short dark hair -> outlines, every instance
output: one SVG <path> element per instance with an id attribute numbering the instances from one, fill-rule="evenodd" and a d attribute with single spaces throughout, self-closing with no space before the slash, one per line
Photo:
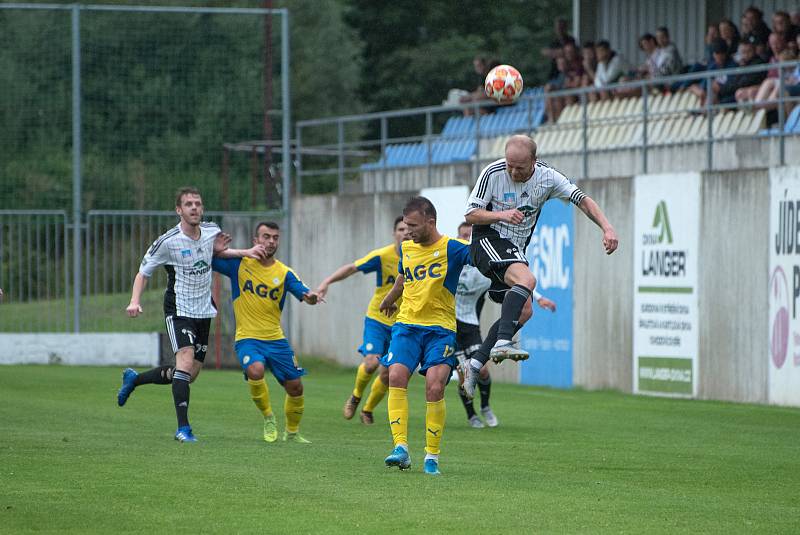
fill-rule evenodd
<path id="1" fill-rule="evenodd" d="M 603 48 L 608 50 L 612 49 L 608 40 L 599 40 L 595 45 L 596 48 Z"/>
<path id="2" fill-rule="evenodd" d="M 590 40 L 588 40 L 583 43 L 582 48 L 594 48 L 595 46 L 595 42 Z"/>
<path id="3" fill-rule="evenodd" d="M 755 5 L 751 5 L 745 9 L 744 13 L 752 12 L 758 19 L 763 19 L 763 11 L 756 6 Z"/>
<path id="4" fill-rule="evenodd" d="M 656 40 L 654 36 L 650 33 L 646 33 L 639 37 L 639 44 L 643 41 L 648 41 L 655 42 Z"/>
<path id="5" fill-rule="evenodd" d="M 275 230 L 280 230 L 280 229 L 279 225 L 275 222 L 271 221 L 260 221 L 255 227 L 255 234 L 257 237 L 260 227 L 264 226 L 270 229 Z"/>
<path id="6" fill-rule="evenodd" d="M 461 222 L 463 223 L 460 223 L 457 229 L 458 230 L 460 231 L 462 229 L 460 228 L 469 227 L 473 226 L 469 223 L 465 221 Z"/>
<path id="7" fill-rule="evenodd" d="M 659 32 L 661 32 L 668 36 L 670 35 L 668 28 L 665 26 L 660 26 L 662 27 L 658 27 L 656 31 Z"/>
<path id="8" fill-rule="evenodd" d="M 176 197 L 175 206 L 179 207 L 181 204 L 183 196 L 188 195 L 196 195 L 200 196 L 200 192 L 196 187 L 190 186 L 186 186 L 178 189 L 176 193 Z"/>
<path id="9" fill-rule="evenodd" d="M 403 222 L 403 217 L 404 216 L 400 215 L 396 217 L 394 221 L 393 230 L 396 230 L 398 224 L 402 222 Z"/>
<path id="10" fill-rule="evenodd" d="M 404 216 L 416 211 L 421 213 L 424 217 L 431 217 L 435 220 L 437 217 L 436 209 L 432 202 L 427 198 L 420 196 L 410 197 L 403 210 L 403 214 Z"/>

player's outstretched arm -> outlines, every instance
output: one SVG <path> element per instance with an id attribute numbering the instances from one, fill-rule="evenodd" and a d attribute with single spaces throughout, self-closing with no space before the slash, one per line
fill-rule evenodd
<path id="1" fill-rule="evenodd" d="M 465 221 L 470 224 L 486 225 L 502 221 L 511 224 L 519 224 L 523 222 L 524 216 L 519 210 L 515 209 L 503 211 L 493 211 L 477 208 L 466 214 Z"/>
<path id="2" fill-rule="evenodd" d="M 213 248 L 213 256 L 226 259 L 233 258 L 242 258 L 246 257 L 258 260 L 266 259 L 266 251 L 263 245 L 256 245 L 247 249 L 230 249 L 229 245 L 231 242 L 231 236 L 225 233 L 220 232 L 214 239 Z"/>
<path id="3" fill-rule="evenodd" d="M 586 195 L 581 201 L 579 207 L 592 221 L 600 227 L 603 232 L 603 245 L 607 254 L 611 254 L 618 248 L 618 237 L 613 227 L 608 221 L 600 208 L 595 201 Z"/>
<path id="4" fill-rule="evenodd" d="M 142 308 L 140 304 L 141 296 L 147 284 L 148 278 L 141 273 L 137 273 L 133 283 L 131 299 L 129 304 L 126 309 L 126 312 L 129 317 L 134 318 L 143 312 Z"/>
<path id="5" fill-rule="evenodd" d="M 379 310 L 387 316 L 391 317 L 397 311 L 396 301 L 402 296 L 404 285 L 404 275 L 399 274 L 392 288 L 384 298 L 380 305 Z"/>
<path id="6" fill-rule="evenodd" d="M 320 297 L 324 298 L 326 296 L 330 284 L 343 280 L 357 272 L 358 270 L 354 263 L 350 263 L 342 266 L 327 277 L 319 284 L 315 291 Z"/>

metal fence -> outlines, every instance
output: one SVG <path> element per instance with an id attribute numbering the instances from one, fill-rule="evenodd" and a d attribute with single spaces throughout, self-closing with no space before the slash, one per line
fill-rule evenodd
<path id="1" fill-rule="evenodd" d="M 132 282 L 144 254 L 155 239 L 178 222 L 176 213 L 167 211 L 89 211 L 82 237 L 85 270 L 83 274 L 80 330 L 84 332 L 163 332 L 162 300 L 167 279 L 165 270 L 157 270 L 150 279 L 142 298 L 144 314 L 135 320 L 126 317 L 125 308 L 129 301 Z M 66 211 L 1 210 L 0 215 L 0 286 L 4 291 L 4 301 L 0 309 L 0 332 L 69 332 L 74 330 L 72 313 L 73 299 L 70 254 L 71 231 Z M 219 312 L 215 320 L 210 354 L 218 365 L 223 361 L 230 361 L 235 324 L 231 302 L 230 285 L 226 278 L 215 274 L 212 293 Z M 206 212 L 204 219 L 216 222 L 233 238 L 232 247 L 245 248 L 250 247 L 255 225 L 260 221 L 273 220 L 285 229 L 288 223 L 282 212 L 212 212 Z M 288 244 L 282 243 L 278 254 L 283 259 L 288 252 Z"/>
<path id="2" fill-rule="evenodd" d="M 0 5 L 0 120 L 0 209 L 5 209 L 1 285 L 7 296 L 0 318 L 0 330 L 107 330 L 115 324 L 103 325 L 101 292 L 121 293 L 138 264 L 133 253 L 163 220 L 153 216 L 100 210 L 169 208 L 174 190 L 188 184 L 200 187 L 206 206 L 237 210 L 250 210 L 249 161 L 232 160 L 222 178 L 220 170 L 225 142 L 262 137 L 262 124 L 271 118 L 280 123 L 282 151 L 278 152 L 280 184 L 269 190 L 280 199 L 254 203 L 257 208 L 280 206 L 282 220 L 289 222 L 291 91 L 289 83 L 289 12 L 285 9 L 209 8 L 62 4 L 4 3 Z M 59 208 L 58 250 L 53 249 L 55 236 L 40 229 L 45 218 L 57 217 L 39 208 Z M 279 111 L 268 109 L 273 70 Z M 20 255 L 7 248 L 21 247 L 32 269 L 20 269 Z M 284 252 L 289 253 L 290 225 L 284 224 Z M 52 272 L 46 289 L 38 289 L 34 282 Z M 272 45 L 281 50 L 275 70 L 272 65 Z M 29 207 L 33 212 L 12 214 L 9 210 Z M 68 306 L 70 310 L 67 327 L 63 308 Z M 44 268 L 49 259 L 60 266 Z M 36 239 L 51 241 L 38 246 Z M 280 20 L 271 31 L 272 19 Z M 141 226 L 146 219 L 153 228 Z"/>
<path id="3" fill-rule="evenodd" d="M 334 191 L 346 192 L 348 185 L 369 176 L 385 187 L 396 171 L 415 169 L 429 180 L 434 175 L 453 172 L 454 167 L 469 167 L 469 176 L 474 177 L 481 166 L 498 157 L 484 152 L 493 138 L 504 138 L 513 133 L 528 133 L 536 138 L 551 128 L 573 129 L 572 150 L 558 152 L 580 160 L 582 171 L 573 178 L 588 178 L 589 157 L 593 154 L 626 148 L 638 150 L 641 158 L 638 172 L 647 173 L 651 151 L 657 145 L 652 141 L 656 123 L 669 115 L 680 113 L 705 118 L 705 130 L 700 138 L 672 140 L 672 145 L 705 143 L 706 149 L 706 169 L 714 169 L 713 148 L 723 137 L 723 133 L 715 130 L 715 117 L 733 110 L 754 110 L 754 104 L 715 104 L 708 98 L 704 104 L 668 110 L 658 109 L 654 102 L 666 89 L 682 84 L 709 84 L 717 77 L 775 70 L 782 74 L 799 68 L 800 62 L 793 61 L 694 73 L 614 84 L 607 87 L 606 91 L 640 99 L 641 103 L 621 114 L 593 117 L 590 95 L 598 93 L 594 86 L 546 93 L 539 88 L 529 91 L 513 106 L 500 107 L 489 101 L 479 101 L 461 105 L 437 106 L 301 121 L 294 126 L 297 148 L 296 171 L 296 189 L 301 192 L 309 182 L 315 184 L 326 181 Z M 768 136 L 778 140 L 780 166 L 785 163 L 787 136 L 800 134 L 800 126 L 787 123 L 787 109 L 800 102 L 800 97 L 787 97 L 785 76 L 777 77 L 778 99 L 761 102 L 756 106 L 775 110 L 775 127 L 738 137 L 762 138 Z M 638 129 L 634 141 L 623 147 L 595 148 L 592 136 L 626 121 L 636 123 Z M 566 120 L 553 125 L 544 122 L 545 102 L 551 98 L 561 98 L 576 102 L 579 109 Z M 666 95 L 677 95 L 677 91 L 668 90 Z M 365 137 L 358 134 L 365 131 L 373 133 Z"/>

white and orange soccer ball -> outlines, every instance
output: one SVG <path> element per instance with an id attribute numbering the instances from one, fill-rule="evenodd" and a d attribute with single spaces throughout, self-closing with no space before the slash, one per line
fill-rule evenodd
<path id="1" fill-rule="evenodd" d="M 521 75 L 517 69 L 509 65 L 500 65 L 495 67 L 487 74 L 484 87 L 486 96 L 502 104 L 509 104 L 517 101 L 523 91 L 523 80 Z"/>

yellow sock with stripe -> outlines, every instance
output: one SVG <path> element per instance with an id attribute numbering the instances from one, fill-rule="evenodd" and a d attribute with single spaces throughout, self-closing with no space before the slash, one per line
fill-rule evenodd
<path id="1" fill-rule="evenodd" d="M 407 388 L 389 387 L 388 402 L 388 416 L 394 444 L 396 446 L 401 444 L 408 445 L 407 431 L 408 427 L 408 409 Z"/>
<path id="2" fill-rule="evenodd" d="M 269 397 L 269 391 L 266 383 L 264 379 L 254 380 L 248 378 L 248 384 L 252 400 L 258 409 L 261 411 L 262 415 L 266 417 L 272 415 L 272 410 Z"/>
<path id="3" fill-rule="evenodd" d="M 369 396 L 363 408 L 364 412 L 373 412 L 374 408 L 378 405 L 385 395 L 388 389 L 388 385 L 384 384 L 379 374 L 373 382 L 371 388 Z"/>
<path id="4" fill-rule="evenodd" d="M 302 395 L 294 397 L 287 394 L 285 398 L 284 408 L 286 420 L 286 431 L 289 433 L 294 433 L 298 432 L 300 423 L 304 410 L 304 396 Z"/>
<path id="5" fill-rule="evenodd" d="M 427 454 L 439 456 L 440 451 L 440 447 L 446 416 L 446 408 L 445 399 L 434 402 L 427 402 L 426 419 L 426 446 L 425 450 Z"/>
<path id="6" fill-rule="evenodd" d="M 372 374 L 366 371 L 365 367 L 363 363 L 361 363 L 358 368 L 355 383 L 354 389 L 352 395 L 360 399 L 363 397 L 363 393 L 372 376 Z"/>

